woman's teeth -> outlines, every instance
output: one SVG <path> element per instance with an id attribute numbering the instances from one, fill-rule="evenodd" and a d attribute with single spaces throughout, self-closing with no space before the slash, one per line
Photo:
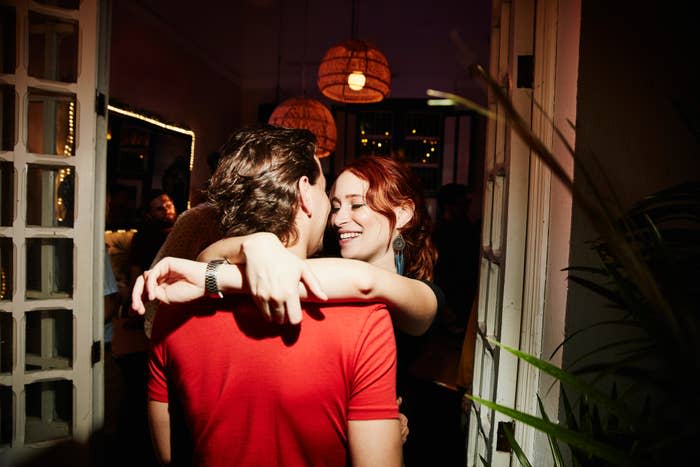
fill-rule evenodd
<path id="1" fill-rule="evenodd" d="M 339 238 L 342 240 L 352 238 L 358 237 L 361 234 L 357 232 L 347 232 L 339 234 Z"/>

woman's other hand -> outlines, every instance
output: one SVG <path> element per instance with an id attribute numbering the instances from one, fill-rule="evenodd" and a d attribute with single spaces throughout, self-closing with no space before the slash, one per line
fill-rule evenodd
<path id="1" fill-rule="evenodd" d="M 400 428 L 401 436 L 401 441 L 404 445 L 406 441 L 410 432 L 408 424 L 408 419 L 403 413 L 399 413 Z M 400 396 L 397 400 L 397 404 L 400 406 L 402 402 L 402 398 Z"/>

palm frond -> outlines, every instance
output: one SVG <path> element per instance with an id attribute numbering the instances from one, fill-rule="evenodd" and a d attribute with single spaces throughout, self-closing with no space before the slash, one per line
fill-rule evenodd
<path id="1" fill-rule="evenodd" d="M 596 440 L 591 437 L 580 432 L 571 430 L 554 423 L 546 421 L 541 418 L 471 395 L 465 395 L 480 404 L 535 428 L 542 432 L 550 435 L 590 454 L 605 460 L 616 466 L 627 466 L 631 467 L 635 465 L 625 452 L 611 447 L 606 444 Z"/>

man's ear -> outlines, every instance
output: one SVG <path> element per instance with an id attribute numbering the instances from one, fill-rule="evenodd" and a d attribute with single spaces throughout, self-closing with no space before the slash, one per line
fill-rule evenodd
<path id="1" fill-rule="evenodd" d="M 303 176 L 298 180 L 299 202 L 299 207 L 309 218 L 312 214 L 313 206 L 311 191 L 311 184 L 309 180 L 308 176 Z"/>
<path id="2" fill-rule="evenodd" d="M 396 223 L 395 228 L 400 229 L 404 227 L 412 218 L 415 212 L 415 206 L 413 202 L 409 201 L 403 205 L 394 209 L 396 219 Z"/>

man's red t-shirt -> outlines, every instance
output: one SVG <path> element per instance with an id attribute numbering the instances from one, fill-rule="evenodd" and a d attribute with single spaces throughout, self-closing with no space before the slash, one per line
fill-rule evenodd
<path id="1" fill-rule="evenodd" d="M 396 399 L 396 349 L 391 320 L 384 305 L 306 306 L 301 326 L 277 325 L 266 322 L 247 297 L 233 297 L 222 300 L 205 300 L 178 306 L 160 306 L 154 326 L 148 392 L 150 400 L 166 402 L 173 396 L 180 400 L 192 438 L 195 464 L 205 466 L 340 466 L 348 463 L 347 421 L 398 418 Z"/>

